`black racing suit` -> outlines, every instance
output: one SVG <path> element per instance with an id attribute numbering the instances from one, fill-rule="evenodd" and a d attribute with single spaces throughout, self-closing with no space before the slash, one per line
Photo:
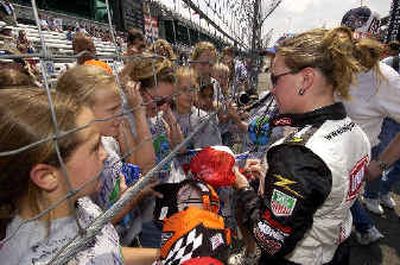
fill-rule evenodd
<path id="1" fill-rule="evenodd" d="M 257 243 L 262 248 L 262 256 L 259 264 L 297 264 L 286 260 L 285 256 L 293 251 L 298 243 L 313 224 L 313 215 L 325 201 L 331 191 L 332 183 L 332 175 L 330 170 L 321 158 L 304 146 L 307 141 L 326 120 L 340 120 L 346 117 L 346 113 L 341 102 L 336 104 L 303 114 L 281 116 L 272 121 L 273 126 L 289 125 L 301 129 L 306 126 L 313 126 L 307 135 L 303 135 L 299 140 L 292 136 L 287 137 L 283 143 L 271 147 L 267 152 L 268 171 L 265 180 L 265 190 L 263 198 L 260 198 L 252 188 L 245 188 L 237 191 L 238 206 L 243 212 L 241 223 L 251 231 Z"/>

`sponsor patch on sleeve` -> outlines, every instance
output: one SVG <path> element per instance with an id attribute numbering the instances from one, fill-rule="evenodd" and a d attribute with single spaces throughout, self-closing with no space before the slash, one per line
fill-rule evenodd
<path id="1" fill-rule="evenodd" d="M 277 216 L 291 216 L 295 207 L 297 200 L 296 198 L 288 195 L 274 188 L 273 193 L 271 199 L 271 209 L 274 215 Z"/>
<path id="2" fill-rule="evenodd" d="M 356 198 L 359 193 L 363 183 L 366 168 L 367 164 L 368 166 L 369 160 L 368 156 L 366 156 L 359 160 L 350 172 L 349 181 L 349 188 L 347 197 L 347 201 L 350 201 Z"/>

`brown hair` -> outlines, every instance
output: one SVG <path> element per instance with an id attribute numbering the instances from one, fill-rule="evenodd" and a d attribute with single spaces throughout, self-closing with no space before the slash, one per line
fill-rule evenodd
<path id="1" fill-rule="evenodd" d="M 149 53 L 144 53 L 142 56 L 136 57 L 127 63 L 123 69 L 121 73 L 122 79 L 126 80 L 130 79 L 141 83 L 141 89 L 147 90 L 152 88 L 156 86 L 157 82 L 175 83 L 175 76 L 173 67 L 172 62 L 164 57 Z"/>
<path id="2" fill-rule="evenodd" d="M 128 47 L 129 46 L 133 44 L 138 40 L 142 41 L 143 39 L 144 41 L 144 36 L 142 32 L 138 29 L 134 28 L 132 28 L 128 30 L 127 43 Z"/>
<path id="3" fill-rule="evenodd" d="M 94 57 L 96 53 L 96 48 L 91 37 L 81 32 L 79 32 L 74 35 L 74 38 L 72 42 L 72 47 L 75 55 L 85 51 L 87 52 L 85 53 L 78 58 L 78 64 L 82 64 L 86 61 L 94 58 Z"/>
<path id="4" fill-rule="evenodd" d="M 34 86 L 34 84 L 30 77 L 26 74 L 19 71 L 15 69 L 1 69 L 0 72 L 0 89 L 15 88 L 25 88 Z"/>
<path id="5" fill-rule="evenodd" d="M 210 51 L 216 58 L 217 52 L 215 47 L 212 43 L 208 42 L 199 42 L 196 44 L 191 57 L 192 60 L 197 60 L 203 52 L 208 51 Z"/>
<path id="6" fill-rule="evenodd" d="M 90 107 L 92 107 L 94 103 L 94 94 L 98 85 L 102 84 L 106 84 L 115 85 L 115 80 L 114 76 L 109 74 L 99 67 L 91 65 L 81 65 L 72 68 L 68 70 L 58 79 L 56 87 L 56 91 L 72 96 L 79 104 L 87 105 Z"/>
<path id="7" fill-rule="evenodd" d="M 223 48 L 222 53 L 222 57 L 224 57 L 226 55 L 234 56 L 235 54 L 235 48 L 231 46 L 230 46 Z"/>
<path id="8" fill-rule="evenodd" d="M 278 53 L 284 57 L 285 64 L 295 73 L 296 73 L 307 67 L 318 68 L 325 77 L 328 83 L 332 85 L 339 95 L 345 99 L 349 99 L 349 87 L 353 80 L 355 75 L 359 70 L 358 64 L 351 55 L 350 57 L 347 50 L 342 44 L 337 37 L 337 32 L 323 29 L 316 29 L 298 35 L 282 42 L 278 49 Z"/>
<path id="9" fill-rule="evenodd" d="M 49 140 L 23 151 L 6 156 L 0 156 L 0 230 L 2 237 L 7 222 L 12 218 L 17 206 L 16 201 L 24 195 L 29 193 L 32 211 L 39 213 L 40 207 L 38 200 L 40 193 L 39 189 L 30 179 L 30 172 L 33 166 L 40 163 L 44 163 L 58 167 L 60 166 L 55 149 L 55 144 L 52 138 L 54 132 L 54 128 L 51 117 L 47 96 L 44 90 L 34 89 L 17 90 L 13 89 L 0 90 L 0 152 L 11 151 L 45 139 Z M 81 112 L 81 108 L 70 98 L 57 93 L 51 93 L 56 117 L 60 131 L 68 131 L 76 127 L 76 116 Z M 58 140 L 58 144 L 63 158 L 67 160 L 73 151 L 79 143 L 79 139 L 78 134 L 72 134 Z"/>

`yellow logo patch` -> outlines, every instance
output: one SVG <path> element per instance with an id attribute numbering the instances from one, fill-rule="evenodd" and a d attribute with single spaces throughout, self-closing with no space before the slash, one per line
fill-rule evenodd
<path id="1" fill-rule="evenodd" d="M 278 181 L 275 182 L 274 185 L 280 187 L 289 192 L 295 195 L 300 198 L 303 198 L 303 196 L 299 194 L 299 193 L 295 191 L 291 188 L 289 186 L 297 183 L 297 182 L 283 177 L 283 176 L 275 174 L 274 175 L 274 176 Z"/>

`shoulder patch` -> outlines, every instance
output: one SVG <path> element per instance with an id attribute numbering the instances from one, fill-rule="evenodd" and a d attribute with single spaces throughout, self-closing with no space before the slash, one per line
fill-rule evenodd
<path id="1" fill-rule="evenodd" d="M 274 188 L 273 193 L 271 199 L 271 209 L 274 215 L 277 216 L 291 216 L 295 207 L 297 200 L 297 199 L 282 192 Z"/>

